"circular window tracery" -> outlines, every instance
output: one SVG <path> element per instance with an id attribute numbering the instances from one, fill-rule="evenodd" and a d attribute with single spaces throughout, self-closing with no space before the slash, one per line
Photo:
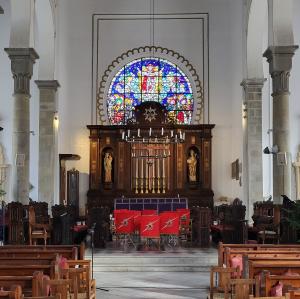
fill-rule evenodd
<path id="1" fill-rule="evenodd" d="M 174 123 L 181 124 L 190 124 L 192 120 L 194 101 L 193 92 L 189 80 L 179 67 L 165 59 L 159 58 L 147 57 L 133 60 L 124 66 L 113 78 L 110 85 L 107 96 L 107 111 L 109 120 L 111 124 L 116 125 L 126 124 L 128 120 L 133 117 L 133 112 L 135 107 L 143 102 L 151 101 L 158 102 L 166 108 L 169 120 Z"/>

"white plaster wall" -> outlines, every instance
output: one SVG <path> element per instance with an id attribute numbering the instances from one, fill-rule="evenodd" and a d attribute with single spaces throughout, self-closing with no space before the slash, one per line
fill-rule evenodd
<path id="1" fill-rule="evenodd" d="M 292 161 L 295 161 L 297 152 L 300 152 L 300 97 L 299 99 L 300 91 L 300 87 L 299 83 L 300 77 L 300 50 L 298 49 L 295 53 L 293 60 L 293 64 L 290 79 L 290 92 L 291 90 L 290 99 L 290 119 L 291 133 L 290 133 Z M 295 45 L 300 45 L 300 1 L 294 0 L 293 3 L 293 13 L 294 11 L 293 19 L 294 37 L 294 41 Z M 292 195 L 296 196 L 295 195 L 295 177 L 293 171 L 292 182 Z"/>
<path id="2" fill-rule="evenodd" d="M 242 89 L 239 85 L 242 79 L 242 1 L 236 0 L 189 0 L 185 1 L 177 0 L 155 1 L 155 13 L 194 13 L 209 12 L 210 25 L 210 122 L 217 125 L 213 132 L 213 188 L 216 199 L 223 195 L 232 198 L 242 195 L 241 188 L 236 181 L 231 181 L 231 162 L 237 158 L 242 159 L 242 121 L 241 117 L 242 101 Z M 81 173 L 80 199 L 84 200 L 88 187 L 89 155 L 89 146 L 88 131 L 85 126 L 91 123 L 91 114 L 95 107 L 91 107 L 91 96 L 92 20 L 92 13 L 112 14 L 123 13 L 137 13 L 144 14 L 150 12 L 150 2 L 145 0 L 116 0 L 112 1 L 74 0 L 60 0 L 58 4 L 58 18 L 57 25 L 58 49 L 57 78 L 61 85 L 59 93 L 59 114 L 60 120 L 59 143 L 59 152 L 79 154 L 82 158 L 79 162 L 69 163 L 69 168 L 75 166 Z M 103 59 L 109 64 L 111 60 L 109 53 L 103 53 Z M 133 32 L 127 32 L 128 36 L 134 37 Z M 182 44 L 178 44 L 178 48 L 184 48 Z M 189 57 L 190 61 L 193 65 L 193 57 Z M 176 49 L 173 43 L 170 48 Z M 176 31 L 169 33 L 176 35 Z"/>
<path id="3" fill-rule="evenodd" d="M 4 14 L 0 14 L 0 50 L 1 48 L 0 55 L 0 126 L 4 128 L 4 130 L 0 132 L 0 142 L 3 146 L 6 163 L 11 165 L 13 163 L 12 158 L 12 125 L 13 121 L 12 118 L 13 104 L 12 106 L 13 81 L 10 68 L 10 61 L 7 54 L 2 50 L 6 47 L 9 47 L 10 29 L 11 26 L 10 21 L 10 0 L 0 0 L 0 5 L 4 10 Z M 7 177 L 8 181 L 6 185 L 6 195 L 5 200 L 9 202 L 12 200 L 11 195 L 12 194 L 10 186 L 11 174 L 11 166 Z"/>

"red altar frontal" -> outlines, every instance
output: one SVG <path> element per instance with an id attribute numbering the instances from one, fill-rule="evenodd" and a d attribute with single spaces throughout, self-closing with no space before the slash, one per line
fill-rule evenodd
<path id="1" fill-rule="evenodd" d="M 136 210 L 116 209 L 114 212 L 114 216 L 112 222 L 112 232 L 114 236 L 116 236 L 115 240 L 119 240 L 121 237 L 130 239 L 134 245 L 141 244 L 143 240 L 152 239 L 160 240 L 166 236 L 168 244 L 178 245 L 179 240 L 186 241 L 191 240 L 191 236 L 190 209 L 178 209 L 175 211 L 165 211 L 158 214 L 158 210 L 144 210 L 140 211 Z"/>

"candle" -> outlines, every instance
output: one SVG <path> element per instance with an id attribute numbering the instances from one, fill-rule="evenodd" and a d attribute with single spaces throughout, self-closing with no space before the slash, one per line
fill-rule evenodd
<path id="1" fill-rule="evenodd" d="M 149 136 L 151 136 L 152 132 L 152 128 L 150 128 L 149 131 Z"/>
<path id="2" fill-rule="evenodd" d="M 185 132 L 183 132 L 183 140 L 185 140 Z"/>
<path id="3" fill-rule="evenodd" d="M 125 138 L 125 131 L 123 131 L 122 134 L 122 140 L 126 139 Z"/>
<path id="4" fill-rule="evenodd" d="M 164 134 L 164 128 L 162 126 L 161 133 L 162 137 Z"/>
<path id="5" fill-rule="evenodd" d="M 130 136 L 130 130 L 128 128 L 128 139 Z"/>
<path id="6" fill-rule="evenodd" d="M 138 137 L 140 137 L 140 129 L 138 129 Z"/>
<path id="7" fill-rule="evenodd" d="M 171 130 L 171 139 L 173 136 L 173 130 Z"/>

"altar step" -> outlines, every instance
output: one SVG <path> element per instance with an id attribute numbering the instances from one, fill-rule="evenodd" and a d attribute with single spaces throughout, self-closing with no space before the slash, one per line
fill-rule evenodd
<path id="1" fill-rule="evenodd" d="M 215 254 L 212 254 L 211 250 L 206 254 L 203 250 L 187 253 L 159 253 L 161 252 L 153 253 L 128 253 L 130 254 L 122 253 L 108 254 L 98 253 L 94 254 L 94 272 L 209 272 L 210 267 L 217 264 L 217 253 L 214 248 Z M 92 258 L 90 253 L 86 256 L 87 260 Z"/>

